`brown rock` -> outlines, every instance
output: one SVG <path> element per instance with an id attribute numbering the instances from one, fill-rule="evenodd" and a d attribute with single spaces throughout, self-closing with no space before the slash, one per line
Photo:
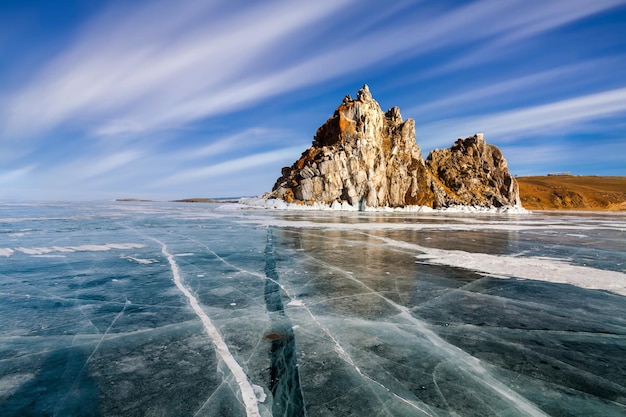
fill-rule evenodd
<path id="1" fill-rule="evenodd" d="M 501 153 L 495 146 L 484 143 L 482 135 L 458 141 L 451 149 L 432 153 L 425 164 L 420 149 L 415 140 L 415 125 L 412 119 L 403 121 L 399 108 L 394 107 L 384 113 L 365 85 L 357 94 L 356 100 L 347 95 L 332 117 L 317 130 L 311 147 L 291 166 L 282 169 L 282 175 L 276 182 L 269 196 L 295 202 L 347 202 L 354 206 L 388 207 L 400 207 L 411 205 L 438 207 L 454 204 L 466 204 L 488 206 L 519 205 L 516 182 L 509 173 Z"/>
<path id="2" fill-rule="evenodd" d="M 459 204 L 500 207 L 505 206 L 521 206 L 518 184 L 508 170 L 507 164 L 501 152 L 495 145 L 486 144 L 481 133 L 465 139 L 458 139 L 450 149 L 432 151 L 425 162 L 431 172 L 445 187 L 453 201 L 458 201 Z"/>

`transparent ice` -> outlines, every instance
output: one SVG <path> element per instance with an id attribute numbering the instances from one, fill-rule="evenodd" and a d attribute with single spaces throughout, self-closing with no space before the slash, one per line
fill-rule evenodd
<path id="1" fill-rule="evenodd" d="M 245 208 L 240 205 L 144 203 L 74 203 L 0 204 L 0 416 L 594 416 L 626 416 L 626 214 L 484 214 L 336 212 L 296 212 Z"/>

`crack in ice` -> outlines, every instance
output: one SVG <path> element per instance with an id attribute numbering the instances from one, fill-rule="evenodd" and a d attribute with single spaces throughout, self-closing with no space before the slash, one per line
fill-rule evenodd
<path id="1" fill-rule="evenodd" d="M 369 290 L 372 294 L 380 298 L 388 303 L 399 311 L 399 316 L 414 324 L 421 333 L 435 346 L 439 348 L 451 358 L 455 357 L 466 367 L 459 367 L 459 370 L 465 372 L 476 381 L 490 388 L 504 398 L 508 400 L 520 410 L 532 416 L 547 416 L 537 406 L 503 384 L 494 377 L 481 365 L 479 360 L 458 347 L 451 344 L 444 340 L 433 331 L 427 328 L 425 323 L 413 316 L 407 307 L 400 305 L 384 296 L 367 285 L 343 269 L 327 263 L 310 255 L 306 255 L 310 258 L 330 269 L 333 269 L 342 273 L 345 277 Z M 373 381 L 383 386 L 384 386 L 376 381 Z"/>
<path id="2" fill-rule="evenodd" d="M 237 266 L 229 262 L 225 259 L 220 256 L 207 245 L 204 243 L 185 235 L 180 235 L 204 248 L 214 256 L 220 261 L 226 265 L 240 272 L 249 274 L 260 278 L 264 280 L 266 279 L 265 275 L 260 273 L 247 270 Z"/>
<path id="3" fill-rule="evenodd" d="M 127 299 L 125 302 L 123 307 L 120 311 L 115 317 L 105 331 L 101 336 L 93 350 L 89 356 L 85 361 L 79 372 L 77 374 L 70 388 L 66 394 L 63 398 L 63 400 L 56 404 L 53 414 L 53 416 L 57 416 L 60 410 L 65 403 L 69 397 L 71 393 L 75 388 L 80 378 L 84 372 L 91 360 L 99 349 L 110 330 L 111 330 L 117 321 L 124 313 L 127 307 L 131 302 Z M 75 338 L 77 335 L 74 335 Z"/>
<path id="4" fill-rule="evenodd" d="M 173 255 L 169 252 L 166 244 L 155 238 L 149 238 L 161 245 L 161 251 L 168 260 L 175 284 L 188 300 L 193 310 L 201 321 L 207 333 L 213 342 L 217 353 L 229 369 L 239 386 L 240 392 L 246 411 L 247 417 L 261 417 L 258 406 L 256 395 L 254 389 L 242 367 L 235 359 L 231 353 L 219 332 L 208 316 L 201 307 L 196 297 L 183 285 L 178 265 L 175 260 Z"/>

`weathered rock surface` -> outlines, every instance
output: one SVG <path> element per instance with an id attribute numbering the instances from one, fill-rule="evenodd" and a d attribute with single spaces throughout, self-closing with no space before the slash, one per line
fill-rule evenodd
<path id="1" fill-rule="evenodd" d="M 498 148 L 485 142 L 481 133 L 465 139 L 458 139 L 451 148 L 442 150 L 435 150 L 430 153 L 426 161 L 426 165 L 433 176 L 441 182 L 452 200 L 464 205 L 491 206 L 497 207 L 508 206 L 521 206 L 519 195 L 519 187 L 514 177 L 509 173 L 506 161 Z"/>
<path id="2" fill-rule="evenodd" d="M 331 118 L 318 129 L 312 144 L 292 166 L 283 168 L 281 177 L 277 181 L 268 197 L 283 199 L 288 202 L 320 203 L 347 202 L 354 206 L 387 207 L 401 207 L 409 205 L 440 207 L 455 204 L 466 204 L 488 206 L 520 205 L 516 181 L 509 173 L 502 154 L 495 146 L 484 143 L 482 135 L 458 141 L 451 149 L 433 152 L 425 163 L 415 139 L 415 125 L 412 119 L 403 120 L 399 109 L 395 107 L 383 112 L 366 85 L 358 92 L 356 100 L 346 96 Z"/>

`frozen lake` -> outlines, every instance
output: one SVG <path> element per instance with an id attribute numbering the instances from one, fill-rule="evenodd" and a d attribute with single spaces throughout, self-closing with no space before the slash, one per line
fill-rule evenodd
<path id="1" fill-rule="evenodd" d="M 0 204 L 0 416 L 626 416 L 626 214 L 579 214 L 475 215 L 243 210 L 234 205 L 146 203 Z"/>

